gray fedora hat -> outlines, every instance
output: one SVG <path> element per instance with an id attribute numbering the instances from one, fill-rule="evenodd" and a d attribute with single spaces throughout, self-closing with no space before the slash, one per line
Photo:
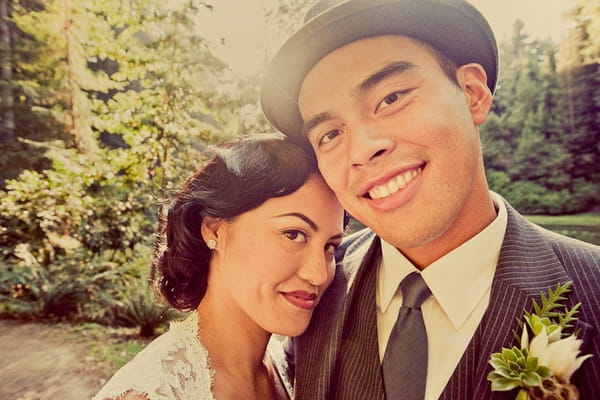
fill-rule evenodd
<path id="1" fill-rule="evenodd" d="M 487 85 L 494 92 L 498 73 L 498 52 L 495 37 L 488 23 L 479 11 L 464 0 L 319 0 L 306 14 L 303 26 L 285 42 L 275 55 L 267 69 L 261 87 L 261 105 L 266 116 L 273 126 L 290 136 L 300 135 L 302 128 L 302 121 L 297 104 L 298 95 L 303 80 L 313 66 L 325 55 L 346 44 L 363 38 L 391 34 L 409 36 L 429 44 L 450 58 L 458 65 L 474 62 L 482 65 L 487 72 L 488 80 Z"/>

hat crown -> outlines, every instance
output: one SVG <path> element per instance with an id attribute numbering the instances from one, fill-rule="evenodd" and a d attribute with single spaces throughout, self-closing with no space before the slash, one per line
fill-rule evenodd
<path id="1" fill-rule="evenodd" d="M 307 12 L 302 23 L 306 23 L 315 17 L 329 9 L 334 7 L 346 1 L 347 0 L 322 0 L 316 2 Z"/>
<path id="2" fill-rule="evenodd" d="M 261 92 L 261 104 L 265 115 L 272 125 L 287 135 L 302 135 L 302 121 L 297 102 L 303 80 L 318 61 L 334 50 L 357 40 L 384 35 L 398 35 L 410 37 L 428 44 L 449 58 L 458 66 L 473 62 L 481 64 L 486 71 L 490 90 L 494 91 L 498 74 L 498 50 L 494 34 L 484 16 L 466 0 L 318 0 L 306 13 L 302 27 L 288 39 L 275 55 L 264 76 Z"/>

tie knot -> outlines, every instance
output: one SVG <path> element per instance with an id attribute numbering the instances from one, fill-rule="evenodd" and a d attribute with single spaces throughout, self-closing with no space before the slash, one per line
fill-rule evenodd
<path id="1" fill-rule="evenodd" d="M 428 298 L 431 293 L 427 285 L 420 274 L 412 272 L 403 279 L 400 284 L 400 288 L 403 298 L 403 306 L 411 308 L 419 308 L 423 302 Z"/>

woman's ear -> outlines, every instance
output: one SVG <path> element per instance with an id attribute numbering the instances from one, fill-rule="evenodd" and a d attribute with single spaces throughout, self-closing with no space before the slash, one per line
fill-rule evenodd
<path id="1" fill-rule="evenodd" d="M 470 63 L 460 66 L 457 70 L 457 75 L 458 81 L 465 96 L 472 116 L 473 121 L 476 125 L 480 125 L 486 120 L 492 104 L 493 96 L 487 85 L 487 74 L 483 67 L 479 64 L 474 63 Z"/>
<path id="2" fill-rule="evenodd" d="M 219 239 L 219 236 L 223 236 L 221 231 L 224 224 L 224 222 L 222 219 L 211 217 L 206 216 L 202 220 L 200 229 L 203 240 L 207 243 L 212 240 L 218 243 Z"/>

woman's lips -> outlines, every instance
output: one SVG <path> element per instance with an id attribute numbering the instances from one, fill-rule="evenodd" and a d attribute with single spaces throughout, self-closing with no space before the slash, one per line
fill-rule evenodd
<path id="1" fill-rule="evenodd" d="M 316 304 L 317 295 L 318 294 L 304 291 L 294 291 L 290 292 L 282 292 L 283 296 L 293 305 L 304 310 L 312 310 Z"/>

